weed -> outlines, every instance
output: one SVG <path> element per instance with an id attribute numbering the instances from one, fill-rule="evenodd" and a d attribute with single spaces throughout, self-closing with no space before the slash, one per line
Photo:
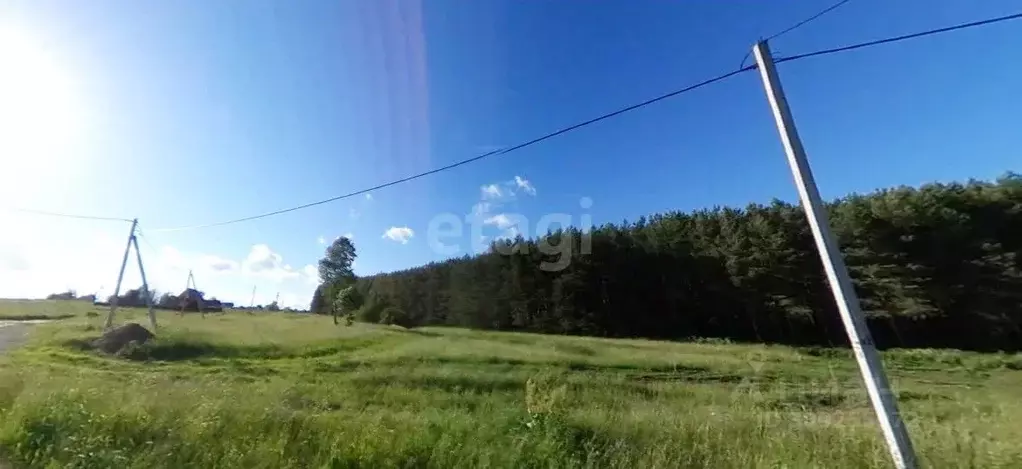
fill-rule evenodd
<path id="1" fill-rule="evenodd" d="M 564 411 L 564 403 L 567 393 L 567 386 L 563 384 L 558 385 L 555 380 L 544 376 L 538 376 L 527 379 L 525 390 L 525 398 L 526 408 L 529 415 L 529 420 L 525 426 L 532 428 L 557 417 Z"/>

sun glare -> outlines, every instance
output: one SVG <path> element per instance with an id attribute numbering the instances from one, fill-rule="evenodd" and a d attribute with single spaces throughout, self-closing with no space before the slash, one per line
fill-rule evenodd
<path id="1" fill-rule="evenodd" d="M 56 170 L 75 159 L 75 143 L 81 135 L 82 122 L 71 78 L 54 54 L 32 35 L 0 24 L 0 176 L 3 180 L 0 185 L 10 188 L 29 177 Z"/>

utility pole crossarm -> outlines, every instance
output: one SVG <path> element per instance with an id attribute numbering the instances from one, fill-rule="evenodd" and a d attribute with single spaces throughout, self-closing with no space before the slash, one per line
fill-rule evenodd
<path id="1" fill-rule="evenodd" d="M 916 457 L 909 436 L 898 412 L 896 402 L 883 369 L 881 360 L 871 337 L 849 274 L 836 240 L 830 229 L 826 208 L 813 178 L 806 154 L 799 137 L 768 46 L 765 41 L 756 44 L 753 50 L 767 96 L 798 191 L 801 202 L 807 216 L 830 286 L 872 404 L 893 460 L 897 469 L 913 469 L 917 468 Z"/>

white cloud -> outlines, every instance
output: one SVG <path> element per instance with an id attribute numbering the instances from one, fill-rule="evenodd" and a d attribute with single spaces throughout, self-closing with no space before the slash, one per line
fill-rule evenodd
<path id="1" fill-rule="evenodd" d="M 484 224 L 491 225 L 495 225 L 500 228 L 503 229 L 507 228 L 515 224 L 506 214 L 499 214 L 488 218 L 484 220 Z"/>
<path id="2" fill-rule="evenodd" d="M 350 208 L 349 211 L 349 217 L 353 219 L 357 219 L 359 218 L 361 214 L 358 210 L 354 208 Z"/>
<path id="3" fill-rule="evenodd" d="M 472 244 L 475 251 L 478 252 L 485 247 L 486 240 L 513 239 L 522 234 L 522 228 L 528 228 L 528 223 L 521 214 L 502 212 L 501 211 L 515 205 L 519 194 L 536 195 L 537 191 L 534 185 L 527 179 L 519 175 L 515 175 L 512 179 L 481 186 L 481 199 L 473 207 L 470 215 L 476 224 L 481 220 L 481 224 L 492 226 L 499 230 L 499 233 L 490 238 L 484 236 L 480 239 L 474 239 Z"/>
<path id="4" fill-rule="evenodd" d="M 371 193 L 366 193 L 365 195 L 365 199 L 368 201 L 370 201 L 374 200 L 374 199 Z"/>
<path id="5" fill-rule="evenodd" d="M 516 175 L 514 178 L 514 182 L 517 188 L 521 189 L 528 194 L 535 196 L 536 194 L 536 189 L 528 180 Z"/>
<path id="6" fill-rule="evenodd" d="M 274 252 L 265 244 L 258 244 L 253 245 L 248 255 L 244 261 L 244 265 L 247 271 L 254 272 L 258 272 L 275 269 L 282 263 L 282 256 Z"/>
<path id="7" fill-rule="evenodd" d="M 481 196 L 481 200 L 472 207 L 471 215 L 477 217 L 482 217 L 488 215 L 492 211 L 506 204 L 512 203 L 516 201 L 518 193 L 524 193 L 534 197 L 537 191 L 534 185 L 528 180 L 521 176 L 515 175 L 513 179 L 497 183 L 486 184 L 480 187 Z"/>
<path id="8" fill-rule="evenodd" d="M 303 267 L 301 273 L 310 284 L 315 285 L 319 284 L 319 275 L 317 267 L 313 265 L 309 264 Z"/>
<path id="9" fill-rule="evenodd" d="M 522 192 L 532 196 L 536 195 L 536 188 L 530 181 L 520 176 L 516 175 L 510 180 L 497 183 L 488 184 L 481 186 L 481 199 L 501 202 L 514 200 L 517 193 Z"/>
<path id="10" fill-rule="evenodd" d="M 299 295 L 288 292 L 280 292 L 279 301 L 278 305 L 282 307 L 289 307 L 297 309 L 308 309 L 309 305 L 309 299 L 306 299 Z"/>
<path id="11" fill-rule="evenodd" d="M 504 194 L 500 186 L 496 184 L 489 184 L 481 187 L 481 192 L 483 200 L 490 199 L 494 199 L 501 198 Z"/>
<path id="12" fill-rule="evenodd" d="M 227 273 L 237 271 L 240 265 L 235 261 L 223 258 L 213 255 L 204 255 L 200 257 L 199 262 L 201 267 L 215 272 Z"/>
<path id="13" fill-rule="evenodd" d="M 513 239 L 521 233 L 519 227 L 524 218 L 519 214 L 511 214 L 501 213 L 483 220 L 483 224 L 492 225 L 502 230 L 501 234 L 493 239 Z"/>
<path id="14" fill-rule="evenodd" d="M 326 241 L 325 237 L 321 235 L 317 239 L 317 243 L 322 245 L 326 243 Z"/>
<path id="15" fill-rule="evenodd" d="M 299 275 L 291 266 L 283 263 L 282 256 L 274 251 L 266 244 L 257 244 L 252 246 L 251 250 L 241 264 L 244 272 L 253 275 L 261 276 L 279 281 L 288 278 L 292 278 Z"/>
<path id="16" fill-rule="evenodd" d="M 472 211 L 472 215 L 479 216 L 483 216 L 489 213 L 492 207 L 492 204 L 488 202 L 479 202 L 473 206 Z"/>
<path id="17" fill-rule="evenodd" d="M 520 233 L 517 226 L 508 226 L 501 234 L 495 237 L 496 240 L 504 240 L 502 239 L 512 240 L 516 238 Z"/>
<path id="18" fill-rule="evenodd" d="M 408 227 L 391 227 L 383 233 L 383 238 L 398 242 L 402 244 L 407 244 L 410 239 L 414 236 L 414 231 Z"/>
<path id="19" fill-rule="evenodd" d="M 171 246 L 164 246 L 160 249 L 159 258 L 160 260 L 165 266 L 173 268 L 181 268 L 185 263 L 184 256 L 175 248 Z"/>

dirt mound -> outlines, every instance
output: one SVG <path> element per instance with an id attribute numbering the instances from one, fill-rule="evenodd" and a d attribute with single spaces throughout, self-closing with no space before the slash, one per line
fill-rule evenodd
<path id="1" fill-rule="evenodd" d="M 113 354 L 119 352 L 131 343 L 135 343 L 140 345 L 155 337 L 152 333 L 142 326 L 136 323 L 128 323 L 105 332 L 101 337 L 92 342 L 92 346 L 104 352 Z"/>

